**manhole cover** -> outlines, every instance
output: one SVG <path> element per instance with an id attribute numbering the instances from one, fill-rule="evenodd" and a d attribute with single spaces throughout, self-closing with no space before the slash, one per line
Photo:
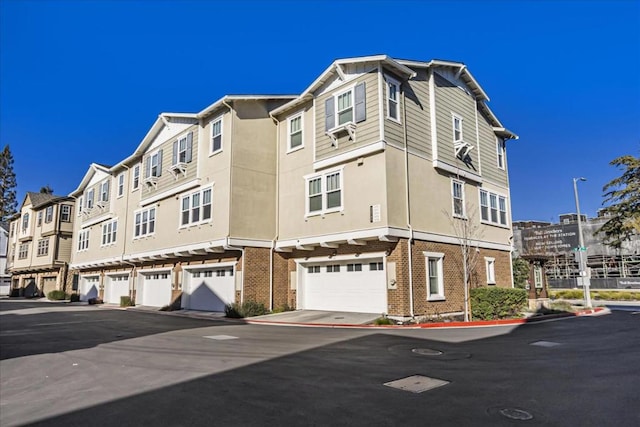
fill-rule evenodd
<path id="1" fill-rule="evenodd" d="M 443 352 L 438 350 L 426 348 L 417 348 L 410 350 L 414 353 L 427 356 L 438 356 L 443 354 Z"/>
<path id="2" fill-rule="evenodd" d="M 510 408 L 500 409 L 499 412 L 504 417 L 516 420 L 529 420 L 533 419 L 533 415 L 526 411 L 520 409 Z"/>
<path id="3" fill-rule="evenodd" d="M 385 383 L 383 384 L 386 386 L 414 393 L 420 393 L 440 387 L 450 383 L 444 380 L 418 375 L 414 375 L 408 377 Z"/>

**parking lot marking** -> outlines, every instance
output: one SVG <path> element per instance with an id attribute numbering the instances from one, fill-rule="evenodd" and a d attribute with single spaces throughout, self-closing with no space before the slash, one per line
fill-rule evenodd
<path id="1" fill-rule="evenodd" d="M 239 338 L 235 336 L 225 335 L 215 335 L 211 336 L 203 336 L 203 338 L 206 338 L 216 340 L 228 340 L 237 339 Z"/>
<path id="2" fill-rule="evenodd" d="M 415 375 L 385 383 L 383 384 L 386 386 L 414 393 L 420 393 L 440 387 L 450 383 L 449 381 L 418 375 Z"/>
<path id="3" fill-rule="evenodd" d="M 548 347 L 546 348 L 554 347 L 562 345 L 563 344 L 555 342 L 547 341 L 538 341 L 536 342 L 530 343 L 530 345 L 542 347 Z"/>

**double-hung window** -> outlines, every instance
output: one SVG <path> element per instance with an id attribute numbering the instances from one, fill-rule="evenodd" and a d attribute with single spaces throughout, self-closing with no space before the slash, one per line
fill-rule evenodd
<path id="1" fill-rule="evenodd" d="M 113 244 L 116 242 L 117 228 L 118 221 L 117 220 L 108 221 L 102 225 L 102 246 Z"/>
<path id="2" fill-rule="evenodd" d="M 306 177 L 307 215 L 312 215 L 338 211 L 343 208 L 342 175 L 342 169 L 335 170 L 318 175 Z"/>
<path id="3" fill-rule="evenodd" d="M 109 187 L 110 189 L 109 180 L 107 180 L 101 184 L 100 189 L 100 201 L 105 202 L 109 200 Z"/>
<path id="4" fill-rule="evenodd" d="M 22 225 L 21 230 L 22 228 L 22 233 L 24 233 L 28 230 L 29 226 L 29 213 L 25 213 L 22 218 Z"/>
<path id="5" fill-rule="evenodd" d="M 132 189 L 132 190 L 136 190 L 139 186 L 140 178 L 140 165 L 136 164 L 133 169 Z"/>
<path id="6" fill-rule="evenodd" d="M 464 182 L 453 179 L 452 182 L 452 187 L 453 209 L 453 215 L 456 217 L 465 217 L 465 212 L 464 189 Z"/>
<path id="7" fill-rule="evenodd" d="M 154 153 L 150 154 L 145 160 L 145 179 L 153 177 L 160 177 L 162 174 L 162 160 L 163 150 L 159 150 Z"/>
<path id="8" fill-rule="evenodd" d="M 180 225 L 183 226 L 193 225 L 210 221 L 212 213 L 212 188 L 207 188 L 196 192 L 182 196 L 181 203 L 181 220 Z"/>
<path id="9" fill-rule="evenodd" d="M 117 197 L 119 197 L 123 196 L 124 192 L 124 177 L 125 179 L 124 173 L 120 173 L 117 178 Z"/>
<path id="10" fill-rule="evenodd" d="M 497 163 L 498 168 L 505 170 L 505 148 L 504 141 L 500 138 L 496 138 Z"/>
<path id="11" fill-rule="evenodd" d="M 443 253 L 423 252 L 425 259 L 427 284 L 426 282 L 427 292 L 427 300 L 432 301 L 445 300 L 443 273 L 443 261 L 444 255 Z"/>
<path id="12" fill-rule="evenodd" d="M 463 133 L 462 118 L 456 115 L 453 115 L 453 133 L 454 143 L 459 143 L 463 141 Z"/>
<path id="13" fill-rule="evenodd" d="M 54 210 L 53 206 L 48 206 L 45 211 L 45 223 L 51 223 L 53 220 L 53 210 Z"/>
<path id="14" fill-rule="evenodd" d="M 93 188 L 92 188 L 87 191 L 86 200 L 86 208 L 88 209 L 92 209 L 94 204 L 94 194 L 95 192 Z"/>
<path id="15" fill-rule="evenodd" d="M 181 137 L 173 143 L 172 160 L 172 166 L 182 163 L 189 163 L 192 161 L 193 139 L 193 132 L 189 132 L 189 133 Z"/>
<path id="16" fill-rule="evenodd" d="M 288 120 L 289 140 L 289 151 L 292 151 L 298 148 L 303 148 L 303 121 L 302 114 L 300 114 L 294 117 L 293 117 Z"/>
<path id="17" fill-rule="evenodd" d="M 29 243 L 30 242 L 28 242 L 20 244 L 18 254 L 18 259 L 26 259 L 28 255 Z"/>
<path id="18" fill-rule="evenodd" d="M 82 213 L 84 206 L 84 196 L 80 196 L 78 199 L 77 207 L 78 206 L 77 214 L 79 217 Z"/>
<path id="19" fill-rule="evenodd" d="M 485 257 L 485 261 L 486 273 L 487 284 L 496 284 L 495 273 L 495 258 Z"/>
<path id="20" fill-rule="evenodd" d="M 480 190 L 480 206 L 481 220 L 484 222 L 505 226 L 507 225 L 507 202 L 506 197 L 484 190 Z"/>
<path id="21" fill-rule="evenodd" d="M 337 96 L 337 107 L 338 125 L 342 125 L 349 122 L 353 122 L 353 92 L 354 91 L 350 90 Z"/>
<path id="22" fill-rule="evenodd" d="M 150 208 L 146 209 L 136 212 L 134 216 L 134 238 L 142 237 L 154 234 L 155 230 L 156 212 L 155 206 Z"/>
<path id="23" fill-rule="evenodd" d="M 49 251 L 49 238 L 46 238 L 38 240 L 37 252 L 37 256 L 44 256 L 48 255 Z"/>
<path id="24" fill-rule="evenodd" d="M 400 121 L 399 100 L 400 86 L 399 82 L 389 77 L 386 77 L 387 85 L 387 118 L 397 121 Z"/>
<path id="25" fill-rule="evenodd" d="M 37 216 L 36 226 L 39 227 L 42 225 L 43 217 L 43 211 L 38 211 Z"/>
<path id="26" fill-rule="evenodd" d="M 214 154 L 222 150 L 222 117 L 214 119 L 211 123 L 211 139 L 210 154 Z"/>
<path id="27" fill-rule="evenodd" d="M 88 249 L 89 245 L 89 241 L 90 229 L 87 228 L 80 231 L 78 235 L 78 251 L 83 251 Z"/>
<path id="28" fill-rule="evenodd" d="M 70 222 L 71 220 L 71 206 L 69 205 L 62 205 L 61 208 L 61 222 Z"/>

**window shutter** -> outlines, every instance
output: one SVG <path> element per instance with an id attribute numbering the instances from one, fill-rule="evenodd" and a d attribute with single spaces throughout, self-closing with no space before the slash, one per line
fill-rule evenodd
<path id="1" fill-rule="evenodd" d="M 331 129 L 335 127 L 335 119 L 334 98 L 330 96 L 325 102 L 325 130 Z"/>
<path id="2" fill-rule="evenodd" d="M 178 142 L 177 140 L 173 142 L 172 159 L 172 165 L 178 164 L 177 163 L 178 146 Z"/>
<path id="3" fill-rule="evenodd" d="M 186 155 L 186 162 L 189 163 L 192 161 L 192 154 L 193 136 L 193 132 L 189 132 L 187 136 Z"/>
<path id="4" fill-rule="evenodd" d="M 366 120 L 366 91 L 365 82 L 362 82 L 355 87 L 355 122 L 358 123 Z"/>
<path id="5" fill-rule="evenodd" d="M 162 174 L 162 164 L 163 150 L 159 150 L 158 153 L 158 172 L 157 176 L 160 177 Z"/>
<path id="6" fill-rule="evenodd" d="M 149 155 L 145 160 L 145 170 L 144 175 L 145 179 L 150 177 L 151 169 L 151 158 Z"/>

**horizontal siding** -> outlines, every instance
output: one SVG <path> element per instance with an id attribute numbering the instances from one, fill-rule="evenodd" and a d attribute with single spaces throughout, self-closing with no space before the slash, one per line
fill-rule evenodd
<path id="1" fill-rule="evenodd" d="M 112 201 L 114 192 L 112 191 L 114 183 L 110 176 L 95 184 L 86 188 L 83 195 L 83 202 L 85 207 L 82 208 L 81 220 L 85 222 L 102 215 L 110 211 Z M 101 187 L 104 182 L 111 180 L 109 190 L 109 200 L 106 202 L 101 202 L 106 204 L 103 208 L 98 208 L 96 203 L 100 202 Z M 91 188 L 94 190 L 93 207 L 88 214 L 84 213 L 86 212 L 87 195 Z"/>
<path id="2" fill-rule="evenodd" d="M 477 139 L 475 125 L 475 100 L 467 93 L 435 72 L 436 122 L 438 141 L 438 159 L 449 164 L 467 168 L 461 161 L 456 158 L 453 143 L 453 127 L 452 112 L 463 119 L 463 140 L 477 147 Z M 473 167 L 468 167 L 469 170 L 474 171 L 474 166 L 478 171 L 478 153 L 477 148 L 471 152 L 472 163 Z"/>
<path id="3" fill-rule="evenodd" d="M 432 158 L 429 93 L 428 76 L 426 70 L 418 70 L 415 78 L 411 79 L 405 86 L 404 97 L 404 103 L 406 110 L 407 141 L 409 149 L 430 159 Z"/>
<path id="4" fill-rule="evenodd" d="M 497 154 L 496 137 L 491 126 L 483 115 L 479 111 L 478 115 L 479 141 L 479 148 L 482 161 L 482 176 L 494 183 L 506 187 L 508 183 L 506 170 L 498 168 L 497 163 Z"/>
<path id="5" fill-rule="evenodd" d="M 348 83 L 345 87 L 357 84 L 361 82 L 366 82 L 366 121 L 356 124 L 356 142 L 348 141 L 348 137 L 341 137 L 338 143 L 338 147 L 331 147 L 331 140 L 325 133 L 325 100 L 343 88 L 338 88 L 331 92 L 324 94 L 316 99 L 315 104 L 316 118 L 315 116 L 316 146 L 316 159 L 319 160 L 331 157 L 380 140 L 378 116 L 378 75 L 376 71 L 373 71 L 355 80 Z"/>
<path id="6" fill-rule="evenodd" d="M 193 125 L 178 135 L 164 142 L 156 149 L 145 154 L 141 167 L 141 183 L 142 191 L 141 195 L 142 201 L 164 191 L 171 189 L 180 185 L 187 181 L 194 179 L 197 175 L 199 129 L 199 125 Z M 186 176 L 179 172 L 175 177 L 170 170 L 172 159 L 173 142 L 189 132 L 193 132 L 192 161 L 187 164 L 186 172 Z M 163 149 L 162 162 L 162 171 L 155 188 L 144 183 L 146 158 L 151 154 L 155 153 L 159 149 Z"/>
<path id="7" fill-rule="evenodd" d="M 71 252 L 73 239 L 70 237 L 60 237 L 58 241 L 59 246 L 58 249 L 58 253 L 57 260 L 60 261 L 69 262 L 71 258 Z"/>

